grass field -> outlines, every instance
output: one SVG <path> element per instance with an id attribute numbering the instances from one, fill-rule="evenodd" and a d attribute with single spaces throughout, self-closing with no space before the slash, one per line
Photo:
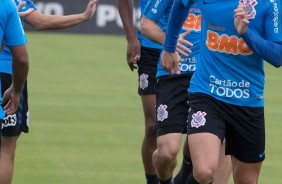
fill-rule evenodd
<path id="1" fill-rule="evenodd" d="M 30 59 L 29 88 L 29 101 L 31 118 L 30 133 L 21 137 L 18 144 L 14 179 L 13 184 L 127 184 L 144 184 L 144 174 L 141 162 L 140 147 L 144 131 L 143 124 L 143 115 L 140 100 L 137 94 L 137 74 L 130 71 L 125 60 L 125 51 L 126 45 L 123 37 L 85 35 L 28 33 Z M 266 114 L 267 146 L 266 152 L 267 158 L 263 166 L 259 183 L 266 184 L 277 184 L 282 183 L 282 163 L 281 156 L 282 152 L 281 137 L 282 125 L 281 121 L 282 107 L 282 72 L 266 64 L 266 101 L 265 110 Z"/>

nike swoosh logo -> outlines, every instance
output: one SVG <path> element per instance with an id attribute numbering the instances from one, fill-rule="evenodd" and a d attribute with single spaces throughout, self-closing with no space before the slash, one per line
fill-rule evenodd
<path id="1" fill-rule="evenodd" d="M 259 153 L 259 158 L 263 158 L 265 155 L 265 153 L 261 153 L 260 155 Z"/>

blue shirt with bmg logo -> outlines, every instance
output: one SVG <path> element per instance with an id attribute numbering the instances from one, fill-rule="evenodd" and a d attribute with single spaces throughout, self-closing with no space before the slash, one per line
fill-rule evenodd
<path id="1" fill-rule="evenodd" d="M 0 47 L 2 46 L 2 42 L 4 39 L 6 47 L 7 46 L 17 46 L 26 44 L 24 33 L 18 14 L 15 4 L 12 0 L 1 0 L 0 3 Z M 3 106 L 0 106 L 0 118 L 4 118 L 4 113 L 2 107 Z M 1 103 L 2 105 L 2 97 L 0 92 L 0 105 Z M 1 92 L 1 82 L 0 84 L 0 90 Z M 1 59 L 0 64 L 2 61 Z"/>
<path id="2" fill-rule="evenodd" d="M 234 25 L 234 10 L 238 7 L 239 2 L 245 4 L 247 8 L 247 14 L 249 22 L 248 28 L 261 37 L 267 40 L 279 43 L 282 43 L 282 28 L 281 12 L 282 14 L 281 0 L 230 0 L 226 1 L 218 0 L 194 0 L 199 6 L 202 11 L 203 16 L 202 23 L 201 46 L 201 59 L 197 64 L 197 69 L 193 75 L 190 85 L 189 92 L 199 92 L 207 94 L 223 102 L 239 106 L 254 107 L 264 107 L 264 62 L 261 56 L 257 53 L 252 51 L 247 45 L 241 36 L 237 32 Z M 172 38 L 177 36 L 174 30 L 177 25 L 173 25 L 168 28 L 171 34 L 168 34 L 165 44 L 165 49 L 170 52 L 174 44 Z M 173 20 L 177 20 L 176 16 Z M 178 13 L 179 17 L 182 14 Z"/>
<path id="3" fill-rule="evenodd" d="M 11 74 L 12 72 L 12 57 L 9 48 L 5 47 L 2 53 L 0 53 L 0 72 L 3 73 Z M 17 4 L 15 5 L 19 5 L 19 3 L 25 1 L 26 3 L 26 5 L 19 11 L 22 12 L 29 10 L 27 9 L 33 8 L 35 10 L 38 8 L 34 5 L 33 1 L 29 0 L 15 0 L 13 1 Z M 22 20 L 22 25 L 24 24 L 24 20 Z"/>
<path id="4" fill-rule="evenodd" d="M 196 69 L 196 64 L 200 57 L 200 43 L 201 21 L 202 17 L 201 15 L 201 11 L 197 5 L 193 3 L 193 5 L 190 9 L 189 15 L 188 15 L 180 33 L 183 33 L 190 29 L 191 32 L 185 39 L 194 44 L 190 48 L 192 52 L 188 57 L 181 56 L 184 61 L 179 64 L 181 74 L 192 74 Z M 168 22 L 169 15 L 174 1 L 172 0 L 158 1 L 160 0 L 150 0 L 146 7 L 144 11 L 144 16 L 153 21 L 158 22 L 158 20 L 163 20 L 161 26 L 159 25 L 161 29 L 166 30 Z M 160 63 L 160 58 L 158 64 L 157 77 L 168 75 L 170 74 L 164 70 Z"/>

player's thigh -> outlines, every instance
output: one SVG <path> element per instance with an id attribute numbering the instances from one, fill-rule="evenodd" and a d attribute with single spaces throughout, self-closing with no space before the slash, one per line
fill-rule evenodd
<path id="1" fill-rule="evenodd" d="M 11 156 L 15 155 L 16 146 L 17 142 L 18 136 L 3 136 L 2 139 L 1 154 L 4 155 L 11 155 Z"/>
<path id="2" fill-rule="evenodd" d="M 221 144 L 221 140 L 215 135 L 211 133 L 196 133 L 188 136 L 188 142 L 191 156 L 195 170 L 201 170 L 207 168 L 208 168 L 213 171 L 215 171 L 218 166 L 220 152 Z"/>
<path id="3" fill-rule="evenodd" d="M 258 182 L 259 175 L 261 168 L 262 162 L 258 163 L 245 163 L 238 160 L 234 157 L 233 156 L 231 157 L 232 163 L 233 175 L 235 184 L 257 184 Z"/>
<path id="4" fill-rule="evenodd" d="M 189 116 L 188 121 L 188 126 L 187 130 L 189 147 L 193 163 L 193 167 L 197 170 L 208 169 L 214 172 L 217 167 L 221 148 L 222 141 L 224 140 L 225 130 L 226 128 L 225 121 L 222 115 L 222 109 L 217 100 L 213 98 L 208 95 L 200 93 L 191 93 L 189 102 L 190 106 Z"/>

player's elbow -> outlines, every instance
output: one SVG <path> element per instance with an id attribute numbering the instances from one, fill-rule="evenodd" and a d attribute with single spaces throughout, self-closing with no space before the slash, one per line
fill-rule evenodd
<path id="1" fill-rule="evenodd" d="M 21 68 L 25 68 L 28 67 L 29 63 L 29 58 L 27 54 L 22 54 L 24 55 L 18 55 L 20 56 L 13 57 L 13 61 L 17 66 Z"/>
<path id="2" fill-rule="evenodd" d="M 47 29 L 49 27 L 47 27 L 51 18 L 50 16 L 42 14 L 40 11 L 35 11 L 29 16 L 28 16 L 26 20 L 28 24 L 32 26 L 32 27 L 38 31 L 42 31 Z"/>
<path id="3" fill-rule="evenodd" d="M 39 16 L 35 16 L 35 18 L 29 20 L 28 22 L 32 27 L 38 31 L 43 31 L 48 29 L 48 19 L 45 18 L 43 14 L 42 16 L 37 15 Z"/>
<path id="4" fill-rule="evenodd" d="M 11 47 L 10 48 L 10 49 L 12 53 L 13 63 L 15 63 L 17 66 L 22 67 L 26 67 L 28 66 L 29 58 L 27 50 L 25 45 L 19 45 L 21 46 Z"/>
<path id="5" fill-rule="evenodd" d="M 39 21 L 37 22 L 36 22 L 32 25 L 33 27 L 34 28 L 38 31 L 42 31 L 47 30 L 47 28 L 44 24 L 44 23 Z"/>

